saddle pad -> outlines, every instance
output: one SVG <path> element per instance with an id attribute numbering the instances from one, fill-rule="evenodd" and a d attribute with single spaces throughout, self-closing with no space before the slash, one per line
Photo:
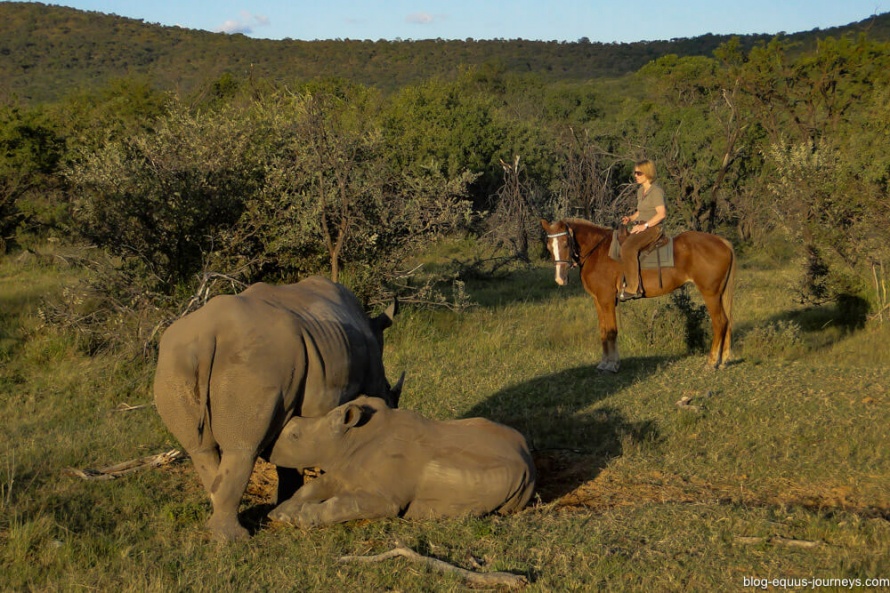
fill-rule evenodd
<path id="1" fill-rule="evenodd" d="M 659 266 L 659 257 L 661 267 L 674 267 L 673 237 L 670 237 L 667 244 L 662 247 L 647 254 L 640 254 L 640 265 L 642 269 L 657 269 Z M 614 230 L 609 255 L 613 260 L 620 261 L 620 246 L 618 240 L 618 231 Z"/>

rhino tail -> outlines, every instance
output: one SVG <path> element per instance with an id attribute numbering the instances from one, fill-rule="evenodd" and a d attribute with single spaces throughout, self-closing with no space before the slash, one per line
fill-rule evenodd
<path id="1" fill-rule="evenodd" d="M 200 415 L 197 428 L 199 439 L 203 440 L 205 433 L 205 429 L 209 428 L 211 420 L 210 399 L 210 384 L 216 351 L 216 340 L 214 339 L 210 347 L 206 357 L 199 355 L 195 368 L 195 383 L 194 390 L 195 402 Z"/>

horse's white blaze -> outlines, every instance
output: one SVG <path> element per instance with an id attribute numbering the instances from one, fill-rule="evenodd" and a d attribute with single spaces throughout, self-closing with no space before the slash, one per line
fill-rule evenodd
<path id="1" fill-rule="evenodd" d="M 561 257 L 558 237 L 551 237 L 551 251 L 553 255 L 555 263 L 555 282 L 561 286 L 565 284 L 565 272 L 566 264 L 559 262 L 568 258 Z"/>
<path id="2" fill-rule="evenodd" d="M 561 263 L 556 265 L 555 276 L 555 280 L 558 285 L 563 286 L 567 283 L 566 280 L 566 276 L 565 272 L 567 268 L 567 265 Z"/>
<path id="3" fill-rule="evenodd" d="M 559 243 L 557 237 L 553 237 L 551 240 L 551 251 L 553 255 L 555 261 L 560 261 L 559 247 Z"/>

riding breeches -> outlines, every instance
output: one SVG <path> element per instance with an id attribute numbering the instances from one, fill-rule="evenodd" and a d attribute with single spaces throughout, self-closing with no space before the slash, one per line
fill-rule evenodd
<path id="1" fill-rule="evenodd" d="M 633 294 L 640 291 L 640 274 L 639 253 L 644 249 L 656 241 L 661 235 L 663 230 L 660 224 L 651 227 L 639 233 L 628 235 L 621 247 L 620 254 L 624 277 L 626 285 L 625 292 Z"/>

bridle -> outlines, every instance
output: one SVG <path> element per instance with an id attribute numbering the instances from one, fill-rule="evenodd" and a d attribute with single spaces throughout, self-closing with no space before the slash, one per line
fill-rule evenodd
<path id="1" fill-rule="evenodd" d="M 556 254 L 554 254 L 555 258 L 554 260 L 555 264 L 564 264 L 573 267 L 577 266 L 579 262 L 578 256 L 576 250 L 576 245 L 573 234 L 570 232 L 570 228 L 567 223 L 564 231 L 556 233 L 547 233 L 547 239 L 556 239 L 564 236 L 567 237 L 567 246 L 570 260 L 556 258 Z"/>
<path id="2" fill-rule="evenodd" d="M 586 261 L 605 239 L 605 237 L 601 238 L 583 257 L 579 252 L 577 243 L 568 223 L 563 223 L 567 226 L 565 230 L 557 233 L 547 233 L 547 239 L 553 239 L 565 236 L 567 237 L 567 245 L 570 259 L 554 259 L 554 263 L 558 265 L 561 264 L 567 265 L 571 268 L 578 267 L 582 267 Z"/>

